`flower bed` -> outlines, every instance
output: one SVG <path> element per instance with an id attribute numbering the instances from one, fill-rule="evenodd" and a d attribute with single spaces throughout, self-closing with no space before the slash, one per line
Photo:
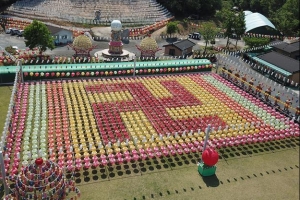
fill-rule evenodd
<path id="1" fill-rule="evenodd" d="M 15 112 L 12 118 L 12 130 L 6 138 L 5 161 L 6 173 L 15 174 L 26 164 L 39 155 L 57 162 L 59 166 L 64 167 L 70 170 L 94 167 L 149 158 L 179 155 L 202 151 L 206 128 L 210 123 L 212 127 L 209 145 L 217 148 L 244 145 L 282 139 L 288 137 L 299 137 L 299 125 L 289 120 L 284 116 L 215 74 L 194 74 L 188 75 L 149 76 L 149 77 L 76 80 L 31 82 L 21 85 L 16 100 Z"/>

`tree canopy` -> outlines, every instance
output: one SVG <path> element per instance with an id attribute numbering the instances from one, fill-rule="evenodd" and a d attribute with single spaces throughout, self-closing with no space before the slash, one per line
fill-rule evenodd
<path id="1" fill-rule="evenodd" d="M 47 48 L 54 49 L 54 39 L 46 25 L 39 21 L 35 20 L 33 20 L 33 22 L 28 26 L 24 29 L 24 33 L 25 43 L 30 49 L 32 49 L 36 47 L 39 49 L 40 53 L 45 52 Z"/>
<path id="2" fill-rule="evenodd" d="M 222 0 L 209 0 L 211 1 L 203 0 L 157 0 L 157 2 L 161 4 L 168 9 L 171 13 L 177 17 L 187 17 L 193 14 L 199 15 L 202 16 L 212 16 L 214 15 L 216 10 L 221 9 L 222 5 Z"/>
<path id="3" fill-rule="evenodd" d="M 249 37 L 244 37 L 243 40 L 244 40 L 246 45 L 250 48 L 264 46 L 264 45 L 268 45 L 270 42 L 270 38 L 265 38 Z"/>
<path id="4" fill-rule="evenodd" d="M 298 35 L 298 37 L 300 33 L 299 26 L 300 26 L 299 19 L 299 0 L 287 0 L 285 4 L 276 12 L 273 13 L 273 19 L 274 23 L 278 26 L 276 27 L 286 35 Z"/>
<path id="5" fill-rule="evenodd" d="M 207 45 L 210 41 L 214 41 L 215 38 L 217 33 L 217 29 L 214 24 L 215 23 L 210 22 L 206 22 L 205 23 L 204 22 L 199 30 L 200 34 L 201 32 L 201 35 L 205 42 L 205 46 L 204 53 L 205 54 L 207 46 Z"/>
<path id="6" fill-rule="evenodd" d="M 167 34 L 171 35 L 177 32 L 178 30 L 177 24 L 179 23 L 176 22 L 169 22 L 167 25 Z"/>
<path id="7" fill-rule="evenodd" d="M 231 38 L 235 33 L 236 37 L 236 40 L 245 33 L 246 27 L 245 20 L 245 16 L 243 12 L 244 11 L 237 12 L 230 10 L 226 9 L 222 9 L 221 11 L 216 14 L 216 16 L 222 23 L 222 27 L 224 30 L 224 36 L 227 37 L 227 42 L 226 47 L 228 47 L 229 43 L 229 38 Z"/>

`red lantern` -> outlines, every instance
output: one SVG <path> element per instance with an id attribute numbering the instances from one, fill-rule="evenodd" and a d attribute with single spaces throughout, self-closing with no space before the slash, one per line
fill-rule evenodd
<path id="1" fill-rule="evenodd" d="M 55 72 L 52 72 L 51 75 L 53 78 L 55 76 Z"/>
<path id="2" fill-rule="evenodd" d="M 38 158 L 35 160 L 35 164 L 39 166 L 43 164 L 43 159 L 42 158 Z"/>
<path id="3" fill-rule="evenodd" d="M 75 75 L 74 71 L 73 73 L 72 71 L 71 76 L 74 77 Z"/>
<path id="4" fill-rule="evenodd" d="M 44 74 L 46 75 L 44 76 L 49 77 L 50 73 L 49 74 L 48 72 Z"/>
<path id="5" fill-rule="evenodd" d="M 28 76 L 28 72 L 24 72 L 24 75 L 25 77 Z"/>
<path id="6" fill-rule="evenodd" d="M 62 71 L 61 76 L 64 77 L 65 75 L 64 71 L 63 73 Z"/>
<path id="7" fill-rule="evenodd" d="M 95 73 L 97 77 L 99 74 L 99 72 L 97 71 Z"/>
<path id="8" fill-rule="evenodd" d="M 86 74 L 84 75 L 89 76 L 90 74 L 90 72 L 86 72 Z"/>
<path id="9" fill-rule="evenodd" d="M 39 75 L 39 73 L 37 71 L 35 74 L 35 77 L 38 77 Z"/>
<path id="10" fill-rule="evenodd" d="M 218 161 L 219 157 L 218 152 L 213 149 L 209 148 L 207 148 L 207 150 L 206 148 L 202 154 L 202 159 L 205 165 L 210 166 L 214 166 Z"/>

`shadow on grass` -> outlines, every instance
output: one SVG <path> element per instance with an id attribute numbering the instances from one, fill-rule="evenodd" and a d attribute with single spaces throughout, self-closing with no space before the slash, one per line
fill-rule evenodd
<path id="1" fill-rule="evenodd" d="M 96 182 L 101 181 L 105 181 L 133 176 L 159 172 L 164 171 L 181 169 L 187 167 L 194 167 L 200 158 L 202 154 L 198 152 L 194 153 L 186 154 L 157 158 L 142 160 L 120 164 L 115 165 L 101 166 L 94 169 L 78 171 L 73 174 L 75 180 L 78 185 L 83 184 Z M 259 143 L 240 146 L 229 147 L 218 149 L 219 155 L 219 159 L 225 161 L 232 159 L 238 159 L 243 157 L 254 156 L 269 153 L 275 153 L 279 151 L 286 150 L 299 146 L 299 138 L 287 138 L 289 139 L 268 142 L 264 143 Z M 202 177 L 204 182 L 206 183 L 207 187 L 216 187 L 220 184 L 222 184 L 215 175 L 211 177 Z M 71 174 L 67 176 L 70 178 Z"/>
<path id="2" fill-rule="evenodd" d="M 217 176 L 216 175 L 215 173 L 214 175 L 210 176 L 201 176 L 203 180 L 207 187 L 218 187 L 220 184 L 220 182 Z"/>

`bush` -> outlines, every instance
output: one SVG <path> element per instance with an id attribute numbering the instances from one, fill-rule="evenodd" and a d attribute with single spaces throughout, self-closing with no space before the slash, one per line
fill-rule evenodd
<path id="1" fill-rule="evenodd" d="M 9 46 L 5 48 L 6 51 L 11 54 L 14 55 L 18 52 L 16 52 L 16 49 L 15 49 L 11 46 Z"/>

